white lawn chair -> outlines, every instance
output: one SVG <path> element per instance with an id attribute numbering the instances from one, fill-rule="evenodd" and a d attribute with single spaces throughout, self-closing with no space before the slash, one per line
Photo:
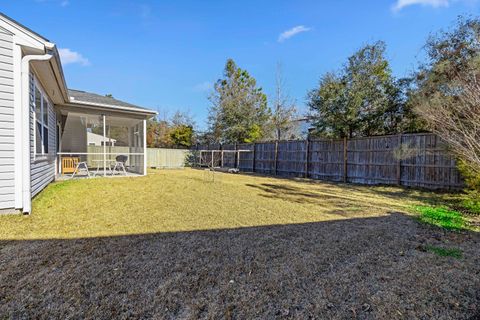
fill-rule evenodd
<path id="1" fill-rule="evenodd" d="M 90 178 L 90 173 L 88 169 L 87 162 L 78 162 L 72 175 L 71 178 L 74 178 L 76 174 L 77 174 L 83 171 L 84 172 L 86 172 L 88 178 Z"/>

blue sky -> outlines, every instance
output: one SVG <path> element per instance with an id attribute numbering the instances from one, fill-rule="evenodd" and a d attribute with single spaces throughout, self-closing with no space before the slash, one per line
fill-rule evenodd
<path id="1" fill-rule="evenodd" d="M 133 103 L 158 110 L 161 116 L 170 115 L 176 110 L 190 111 L 200 128 L 204 130 L 209 104 L 207 96 L 213 82 L 220 77 L 227 58 L 233 58 L 239 66 L 248 70 L 268 95 L 273 92 L 276 65 L 281 62 L 288 92 L 295 99 L 300 110 L 304 110 L 306 92 L 317 85 L 320 76 L 326 72 L 338 69 L 353 52 L 365 43 L 381 40 L 386 42 L 392 69 L 396 76 L 407 76 L 422 59 L 422 47 L 429 33 L 452 25 L 458 15 L 479 15 L 480 0 L 437 0 L 319 1 L 249 1 L 156 1 L 16 0 L 2 2 L 0 7 L 2 12 L 24 24 L 57 44 L 63 55 L 64 70 L 68 87 L 102 94 L 111 93 L 117 98 Z"/>

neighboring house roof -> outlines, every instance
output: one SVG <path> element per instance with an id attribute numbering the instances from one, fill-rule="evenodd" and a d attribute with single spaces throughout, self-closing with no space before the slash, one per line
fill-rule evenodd
<path id="1" fill-rule="evenodd" d="M 110 97 L 104 96 L 97 94 L 78 90 L 68 89 L 70 101 L 70 103 L 79 104 L 84 104 L 99 107 L 105 107 L 114 109 L 123 110 L 137 111 L 147 113 L 156 114 L 157 112 L 149 109 L 132 104 L 119 100 Z"/>

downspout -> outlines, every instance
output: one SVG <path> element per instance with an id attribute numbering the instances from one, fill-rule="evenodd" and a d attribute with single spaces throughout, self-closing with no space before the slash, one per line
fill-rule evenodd
<path id="1" fill-rule="evenodd" d="M 50 54 L 45 54 L 43 55 L 27 55 L 22 58 L 21 73 L 21 116 L 22 120 L 21 120 L 22 158 L 22 202 L 23 206 L 22 210 L 24 214 L 29 214 L 31 211 L 31 159 L 30 154 L 31 150 L 30 139 L 30 103 L 29 99 L 30 91 L 30 81 L 29 77 L 30 73 L 30 61 L 47 61 L 54 57 Z"/>

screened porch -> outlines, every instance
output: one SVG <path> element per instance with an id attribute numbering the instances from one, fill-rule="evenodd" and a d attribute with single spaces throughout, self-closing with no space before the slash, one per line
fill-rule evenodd
<path id="1" fill-rule="evenodd" d="M 144 117 L 126 113 L 114 112 L 109 113 L 86 109 L 74 110 L 64 108 L 59 110 L 57 129 L 57 135 L 58 177 L 70 177 L 120 176 L 146 175 L 146 121 Z"/>

